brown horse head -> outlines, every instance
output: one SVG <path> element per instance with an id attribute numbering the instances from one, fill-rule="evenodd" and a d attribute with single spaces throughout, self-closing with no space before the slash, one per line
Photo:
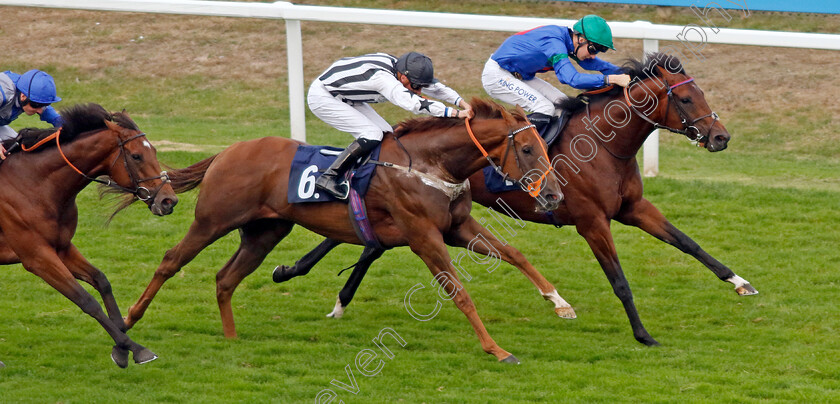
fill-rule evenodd
<path id="1" fill-rule="evenodd" d="M 161 171 L 154 147 L 150 144 L 145 135 L 124 112 L 111 114 L 99 105 L 90 103 L 72 106 L 61 111 L 63 125 L 57 133 L 54 129 L 25 129 L 21 131 L 22 148 L 50 159 L 51 153 L 41 154 L 41 150 L 55 148 L 58 152 L 60 165 L 69 166 L 81 179 L 98 182 L 106 187 L 99 192 L 120 194 L 124 197 L 111 217 L 138 199 L 145 202 L 154 215 L 166 215 L 171 213 L 178 200 L 165 172 Z M 108 180 L 101 180 L 98 176 L 108 176 Z"/>
<path id="2" fill-rule="evenodd" d="M 455 178 L 462 182 L 474 173 L 490 164 L 502 175 L 517 182 L 536 199 L 538 211 L 549 211 L 557 208 L 564 197 L 558 180 L 552 173 L 545 143 L 528 120 L 524 110 L 519 107 L 510 112 L 495 102 L 475 98 L 470 102 L 475 116 L 467 122 L 458 119 L 418 118 L 405 122 L 398 127 L 396 135 L 401 136 L 410 133 L 425 132 L 424 143 L 431 159 L 442 160 L 441 165 Z"/>
<path id="3" fill-rule="evenodd" d="M 112 162 L 105 173 L 124 190 L 130 192 L 125 201 L 118 207 L 117 212 L 134 202 L 135 198 L 145 202 L 153 214 L 161 216 L 170 214 L 177 203 L 178 199 L 170 184 L 166 172 L 161 170 L 157 157 L 155 148 L 126 113 L 124 111 L 111 114 L 104 121 L 106 128 L 112 133 L 116 146 L 110 158 Z"/>
<path id="4" fill-rule="evenodd" d="M 643 64 L 632 60 L 625 64 L 625 70 L 634 80 L 644 84 L 645 89 L 636 89 L 657 93 L 660 114 L 664 114 L 664 119 L 657 120 L 669 130 L 682 133 L 692 141 L 712 152 L 722 151 L 726 148 L 731 136 L 707 103 L 703 91 L 685 71 L 678 58 L 662 53 L 650 53 Z"/>

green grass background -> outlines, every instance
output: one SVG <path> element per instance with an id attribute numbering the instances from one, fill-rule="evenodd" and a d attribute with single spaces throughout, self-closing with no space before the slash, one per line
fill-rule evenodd
<path id="1" fill-rule="evenodd" d="M 646 194 L 674 224 L 761 291 L 758 296 L 740 297 L 695 260 L 637 230 L 613 224 L 616 245 L 644 324 L 662 346 L 648 349 L 634 341 L 625 314 L 589 249 L 572 228 L 559 229 L 530 223 L 511 240 L 577 310 L 577 320 L 561 320 L 516 269 L 504 264 L 489 274 L 478 265 L 467 266 L 475 279 L 465 284 L 493 338 L 523 361 L 520 366 L 505 366 L 483 353 L 465 317 L 449 302 L 433 320 L 419 323 L 406 313 L 402 300 L 412 286 L 432 280 L 423 263 L 404 247 L 388 253 L 374 265 L 343 320 L 325 319 L 347 274 L 337 277 L 337 270 L 354 262 L 362 248 L 342 245 L 308 275 L 277 286 L 269 277 L 274 264 L 290 264 L 321 241 L 315 234 L 298 227 L 271 253 L 265 263 L 237 289 L 233 302 L 239 340 L 224 339 L 215 302 L 214 275 L 235 250 L 239 239 L 234 233 L 213 244 L 166 284 L 130 336 L 161 356 L 147 365 L 118 369 L 108 358 L 112 342 L 99 325 L 46 284 L 17 265 L 4 267 L 0 279 L 0 359 L 8 366 L 0 370 L 0 403 L 243 402 L 313 402 L 319 391 L 331 387 L 345 403 L 632 402 L 840 402 L 840 323 L 837 312 L 840 223 L 840 151 L 830 137 L 816 139 L 799 148 L 781 148 L 772 137 L 840 129 L 837 123 L 810 111 L 784 111 L 796 124 L 773 118 L 783 111 L 736 111 L 724 121 L 734 138 L 727 151 L 713 154 L 694 148 L 677 135 L 662 133 L 660 177 L 645 179 Z M 56 72 L 66 105 L 95 100 L 111 109 L 126 108 L 153 142 L 163 140 L 223 147 L 241 139 L 289 135 L 286 79 L 278 77 L 275 88 L 237 83 L 207 84 L 202 77 L 147 79 L 119 76 L 91 77 L 68 68 Z M 140 295 L 166 250 L 178 242 L 191 222 L 196 193 L 183 194 L 174 214 L 158 219 L 137 203 L 104 226 L 110 207 L 90 186 L 79 198 L 80 226 L 74 240 L 86 257 L 108 275 L 123 312 Z M 355 395 L 330 385 L 332 379 L 348 382 L 344 369 L 363 349 L 376 349 L 371 340 L 385 327 L 395 329 L 408 345 L 388 344 L 395 355 L 375 377 L 355 375 L 360 391 Z M 762 29 L 836 30 L 836 24 L 810 15 L 768 19 L 760 13 L 739 23 Z M 347 139 L 309 115 L 306 126 L 310 143 L 344 144 Z M 211 154 L 207 152 L 159 152 L 160 161 L 181 168 Z M 398 8 L 414 2 L 347 2 L 343 5 Z M 418 292 L 417 310 L 431 309 L 434 301 Z M 427 9 L 455 10 L 445 2 L 430 2 Z M 407 115 L 385 108 L 387 119 L 400 120 Z M 26 61 L 10 60 L 6 68 L 21 71 Z M 534 2 L 512 2 L 511 15 Z M 483 207 L 475 206 L 474 215 L 492 220 Z M 15 126 L 39 125 L 33 118 L 23 118 Z M 674 13 L 673 23 L 683 23 L 684 13 Z M 624 14 L 656 12 L 637 7 Z M 623 12 L 607 7 L 602 14 Z M 481 12 L 474 1 L 468 11 Z"/>

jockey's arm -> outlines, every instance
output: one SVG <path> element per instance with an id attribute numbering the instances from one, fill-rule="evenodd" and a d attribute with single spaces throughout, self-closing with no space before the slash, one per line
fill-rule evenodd
<path id="1" fill-rule="evenodd" d="M 464 99 L 453 89 L 436 80 L 434 83 L 422 90 L 423 94 L 449 103 L 457 106 L 466 111 L 469 116 L 473 116 L 471 112 L 472 108 L 468 102 Z M 454 115 L 446 115 L 449 116 L 456 116 Z"/>
<path id="2" fill-rule="evenodd" d="M 563 54 L 556 57 L 557 60 L 554 63 L 554 70 L 557 77 L 560 82 L 568 85 L 574 88 L 586 90 L 603 86 L 605 83 L 605 75 L 601 73 L 596 73 L 592 74 L 579 72 L 572 64 L 567 55 Z M 582 62 L 580 65 L 586 69 Z"/>
<path id="3" fill-rule="evenodd" d="M 369 81 L 378 87 L 376 90 L 392 103 L 397 106 L 415 114 L 423 114 L 440 117 L 456 116 L 457 110 L 449 107 L 438 101 L 428 100 L 413 93 L 407 89 L 395 78 L 384 73 L 376 73 Z"/>

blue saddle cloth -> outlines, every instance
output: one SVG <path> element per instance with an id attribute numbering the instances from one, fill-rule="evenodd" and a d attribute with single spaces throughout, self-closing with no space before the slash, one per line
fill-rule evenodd
<path id="1" fill-rule="evenodd" d="M 492 193 L 497 193 L 515 190 L 521 190 L 520 186 L 516 181 L 506 180 L 491 167 L 485 167 L 483 170 L 485 185 L 488 190 Z"/>
<path id="2" fill-rule="evenodd" d="M 290 203 L 319 202 L 338 201 L 328 193 L 318 191 L 315 187 L 315 182 L 325 169 L 330 166 L 337 156 L 325 154 L 321 151 L 331 151 L 336 154 L 344 149 L 333 147 L 323 146 L 299 145 L 292 162 L 288 185 L 287 200 Z M 376 165 L 371 163 L 364 164 L 348 171 L 351 178 L 350 185 L 360 196 L 364 197 L 374 173 Z M 377 146 L 370 154 L 370 159 L 378 159 L 381 147 Z"/>

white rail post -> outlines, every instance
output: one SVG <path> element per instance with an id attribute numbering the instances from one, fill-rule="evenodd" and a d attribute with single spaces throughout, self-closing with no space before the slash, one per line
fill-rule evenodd
<path id="1" fill-rule="evenodd" d="M 649 136 L 644 143 L 643 148 L 643 176 L 648 177 L 653 177 L 657 176 L 659 169 L 659 130 L 655 129 Z M 643 39 L 643 53 L 656 52 L 659 50 L 659 44 L 657 39 Z"/>
<path id="2" fill-rule="evenodd" d="M 305 109 L 304 102 L 305 97 L 304 88 L 302 38 L 300 20 L 292 19 L 286 19 L 287 54 L 288 66 L 288 79 L 291 138 L 300 141 L 306 141 Z"/>

